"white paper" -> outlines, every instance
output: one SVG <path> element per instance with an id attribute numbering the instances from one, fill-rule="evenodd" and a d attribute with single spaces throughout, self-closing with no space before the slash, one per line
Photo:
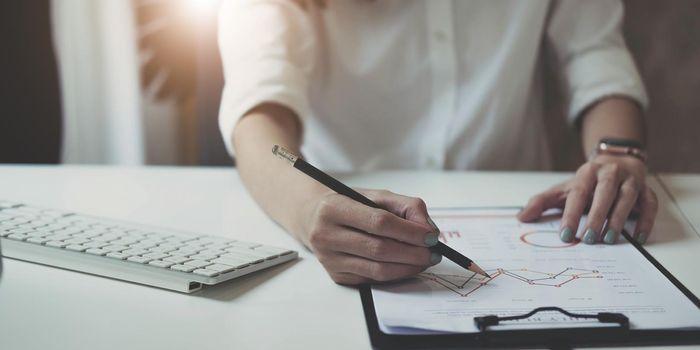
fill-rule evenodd
<path id="1" fill-rule="evenodd" d="M 549 215 L 549 219 L 536 223 L 521 223 L 516 218 L 517 209 L 445 209 L 431 211 L 431 216 L 442 231 L 441 241 L 469 257 L 493 277 L 489 279 L 472 273 L 445 259 L 438 265 L 411 279 L 396 283 L 372 286 L 372 292 L 380 327 L 385 333 L 404 334 L 443 332 L 477 332 L 472 318 L 489 314 L 507 316 L 525 313 L 539 306 L 557 306 L 576 313 L 621 312 L 629 318 L 631 329 L 700 328 L 700 310 L 665 277 L 638 251 L 621 236 L 619 243 L 614 245 L 601 244 L 589 245 L 579 242 L 568 244 L 559 239 L 559 215 Z M 569 318 L 557 313 L 545 313 L 524 321 L 512 322 L 495 329 L 551 328 L 555 327 L 604 326 L 596 321 Z"/>

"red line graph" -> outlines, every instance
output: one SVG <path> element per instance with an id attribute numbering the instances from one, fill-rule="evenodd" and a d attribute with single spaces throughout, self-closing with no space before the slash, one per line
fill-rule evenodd
<path id="1" fill-rule="evenodd" d="M 525 283 L 526 285 L 541 286 L 545 286 L 559 288 L 566 284 L 579 279 L 604 278 L 597 270 L 588 270 L 568 267 L 557 273 L 550 273 L 531 270 L 525 268 L 508 270 L 500 268 L 486 271 L 492 278 L 480 277 L 476 274 L 467 276 L 452 274 L 423 273 L 418 276 L 441 285 L 449 290 L 462 297 L 466 297 L 498 278 L 509 277 Z"/>

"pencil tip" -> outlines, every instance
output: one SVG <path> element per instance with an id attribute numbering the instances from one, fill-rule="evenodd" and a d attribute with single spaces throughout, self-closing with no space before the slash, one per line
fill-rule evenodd
<path id="1" fill-rule="evenodd" d="M 475 263 L 472 263 L 471 267 L 470 265 L 470 270 L 472 270 L 474 272 L 484 276 L 488 278 L 491 278 L 491 276 L 487 273 Z"/>

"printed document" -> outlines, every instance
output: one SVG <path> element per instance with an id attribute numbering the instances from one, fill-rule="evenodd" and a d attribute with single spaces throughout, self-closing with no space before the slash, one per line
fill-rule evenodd
<path id="1" fill-rule="evenodd" d="M 537 307 L 556 306 L 575 313 L 620 312 L 630 318 L 630 329 L 700 329 L 700 310 L 631 244 L 621 236 L 616 245 L 601 244 L 588 245 L 578 240 L 570 243 L 562 242 L 559 237 L 559 212 L 550 213 L 537 223 L 521 223 L 516 219 L 517 208 L 497 209 L 445 209 L 431 210 L 431 216 L 441 230 L 441 241 L 472 259 L 492 277 L 487 278 L 464 269 L 446 259 L 413 278 L 395 283 L 374 285 L 371 290 L 381 331 L 391 334 L 423 334 L 449 332 L 477 332 L 473 317 L 488 315 L 510 316 L 526 313 Z M 526 320 L 509 322 L 495 329 L 512 329 L 604 326 L 596 321 L 569 318 L 559 313 L 545 313 Z M 633 228 L 633 222 L 627 228 Z"/>

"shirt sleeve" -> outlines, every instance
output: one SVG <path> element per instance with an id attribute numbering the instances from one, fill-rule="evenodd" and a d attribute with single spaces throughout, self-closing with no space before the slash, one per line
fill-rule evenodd
<path id="1" fill-rule="evenodd" d="M 623 4 L 616 0 L 583 1 L 579 0 L 562 0 L 554 3 L 547 30 L 547 34 L 562 73 L 568 105 L 567 118 L 573 125 L 586 108 L 603 97 L 611 95 L 623 95 L 636 101 L 645 109 L 648 104 L 648 99 L 642 82 L 633 60 L 625 45 L 620 29 L 624 14 Z"/>
<path id="2" fill-rule="evenodd" d="M 225 81 L 219 113 L 219 127 L 229 154 L 234 155 L 232 137 L 234 128 L 237 122 L 246 112 L 263 103 L 276 103 L 291 109 L 302 121 L 309 113 L 308 91 L 309 79 L 315 59 L 316 38 L 308 12 L 296 2 L 287 0 L 225 0 L 221 6 L 219 14 L 219 46 L 222 58 Z"/>

